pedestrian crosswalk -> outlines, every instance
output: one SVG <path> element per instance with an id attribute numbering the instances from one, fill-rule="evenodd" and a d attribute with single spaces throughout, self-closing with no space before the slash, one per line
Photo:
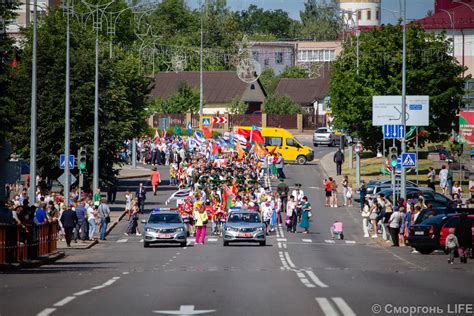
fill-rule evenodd
<path id="1" fill-rule="evenodd" d="M 320 241 L 314 241 L 313 239 L 305 238 L 294 240 L 289 240 L 286 238 L 275 238 L 278 243 L 284 242 L 288 242 L 310 244 L 330 244 L 351 245 L 355 245 L 357 241 L 351 240 L 337 240 L 327 239 L 322 242 Z M 116 243 L 120 243 L 137 242 L 143 243 L 143 239 L 129 238 L 123 238 L 116 240 Z M 212 243 L 216 243 L 223 239 L 215 237 L 208 237 L 205 242 Z M 196 238 L 187 238 L 188 244 L 193 244 Z"/>
<path id="2" fill-rule="evenodd" d="M 325 316 L 335 316 L 339 315 L 348 316 L 354 316 L 356 315 L 350 307 L 343 298 L 339 297 L 326 298 L 324 297 L 316 297 L 315 299 L 319 305 Z"/>

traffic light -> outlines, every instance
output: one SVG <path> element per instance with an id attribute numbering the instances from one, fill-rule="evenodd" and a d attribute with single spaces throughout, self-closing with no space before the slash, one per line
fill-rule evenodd
<path id="1" fill-rule="evenodd" d="M 389 151 L 390 155 L 390 160 L 391 166 L 395 168 L 397 166 L 398 162 L 398 148 L 396 147 L 390 147 Z"/>
<path id="2" fill-rule="evenodd" d="M 82 170 L 86 169 L 86 163 L 87 159 L 86 154 L 87 156 L 87 151 L 82 147 L 78 150 L 78 153 L 77 157 L 79 169 Z"/>

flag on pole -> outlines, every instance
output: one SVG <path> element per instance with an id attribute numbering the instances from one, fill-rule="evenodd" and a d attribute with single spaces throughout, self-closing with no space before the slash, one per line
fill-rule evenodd
<path id="1" fill-rule="evenodd" d="M 194 138 L 197 144 L 200 145 L 204 143 L 205 142 L 205 138 L 203 136 L 201 132 L 197 131 L 195 131 L 194 136 Z"/>
<path id="2" fill-rule="evenodd" d="M 166 138 L 167 133 L 165 128 L 164 130 L 163 128 L 162 134 L 162 138 Z"/>
<path id="3" fill-rule="evenodd" d="M 176 124 L 174 128 L 174 134 L 177 135 L 181 135 L 182 133 L 181 128 Z"/>
<path id="4" fill-rule="evenodd" d="M 212 137 L 212 130 L 213 126 L 213 122 L 211 119 L 211 123 L 207 129 L 203 124 L 202 126 L 202 130 L 204 135 L 207 139 L 211 139 Z"/>
<path id="5" fill-rule="evenodd" d="M 218 154 L 219 148 L 219 147 L 216 142 L 213 142 L 212 145 L 212 156 L 216 156 Z"/>
<path id="6" fill-rule="evenodd" d="M 253 125 L 252 128 L 250 136 L 250 141 L 253 143 L 259 143 L 262 147 L 264 143 L 264 139 L 261 133 L 261 130 L 255 125 Z"/>
<path id="7" fill-rule="evenodd" d="M 192 127 L 192 125 L 190 121 L 188 122 L 187 123 L 187 128 L 188 136 L 191 136 L 192 134 L 192 130 L 193 132 Z"/>
<path id="8" fill-rule="evenodd" d="M 158 144 L 160 139 L 159 134 L 157 129 L 155 129 L 154 141 L 156 145 L 157 144 Z"/>
<path id="9" fill-rule="evenodd" d="M 262 146 L 259 145 L 261 144 L 256 143 L 253 145 L 253 149 L 256 156 L 260 158 L 266 154 L 266 149 Z"/>
<path id="10" fill-rule="evenodd" d="M 165 205 L 169 205 L 168 204 L 172 199 L 183 198 L 187 197 L 190 195 L 191 191 L 190 187 L 185 189 L 182 189 L 177 191 L 170 196 L 165 203 Z"/>
<path id="11" fill-rule="evenodd" d="M 241 161 L 245 154 L 245 151 L 243 150 L 241 145 L 240 142 L 237 141 L 236 144 L 236 148 L 238 155 L 238 160 Z"/>

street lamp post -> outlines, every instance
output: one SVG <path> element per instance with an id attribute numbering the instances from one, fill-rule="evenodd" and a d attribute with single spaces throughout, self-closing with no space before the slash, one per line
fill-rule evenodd
<path id="1" fill-rule="evenodd" d="M 449 16 L 451 24 L 451 35 L 453 44 L 452 56 L 454 57 L 455 55 L 454 50 L 455 46 L 454 29 L 454 12 L 452 12 L 452 14 L 447 10 L 443 9 L 439 9 L 444 12 Z"/>
<path id="2" fill-rule="evenodd" d="M 406 70 L 406 0 L 404 0 L 403 13 L 403 40 L 402 63 L 402 123 L 405 131 L 406 129 Z M 400 196 L 406 201 L 406 173 L 404 168 L 402 166 L 401 171 L 401 189 Z M 402 156 L 406 151 L 406 141 L 405 137 L 401 137 L 401 146 Z"/>
<path id="3" fill-rule="evenodd" d="M 33 30 L 32 63 L 32 78 L 31 101 L 31 113 L 30 142 L 30 176 L 29 199 L 30 205 L 35 204 L 36 200 L 36 172 L 37 130 L 37 62 L 37 0 L 34 0 L 34 6 L 33 11 L 34 15 Z"/>
<path id="4" fill-rule="evenodd" d="M 65 172 L 64 195 L 64 201 L 66 209 L 69 207 L 70 185 L 70 168 L 69 164 L 70 148 L 70 15 L 73 14 L 73 0 L 66 0 L 64 8 L 67 20 L 66 33 L 66 70 L 65 79 L 66 83 L 65 90 L 65 135 L 64 150 L 65 161 L 64 168 Z"/>
<path id="5" fill-rule="evenodd" d="M 201 117 L 203 114 L 203 7 L 202 0 L 199 1 L 200 9 L 200 108 L 199 112 Z"/>

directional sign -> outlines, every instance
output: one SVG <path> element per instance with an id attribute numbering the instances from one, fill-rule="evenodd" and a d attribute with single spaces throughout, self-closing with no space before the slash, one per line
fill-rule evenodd
<path id="1" fill-rule="evenodd" d="M 395 124 L 402 124 L 402 96 L 373 96 L 372 111 L 372 126 L 379 126 Z M 410 96 L 406 96 L 406 126 L 429 126 L 429 96 Z"/>
<path id="2" fill-rule="evenodd" d="M 213 119 L 212 116 L 201 116 L 200 119 L 200 123 L 201 127 L 203 126 L 207 128 L 209 128 Z"/>
<path id="3" fill-rule="evenodd" d="M 414 153 L 403 153 L 401 159 L 402 157 L 402 167 L 408 168 L 415 167 L 416 165 L 416 154 Z"/>
<path id="4" fill-rule="evenodd" d="M 384 125 L 383 128 L 384 138 L 387 139 L 393 139 L 404 138 L 405 136 L 405 129 L 403 125 Z"/>
<path id="5" fill-rule="evenodd" d="M 65 186 L 66 178 L 66 176 L 64 172 L 57 180 L 64 186 Z M 75 175 L 70 174 L 70 179 L 69 183 L 70 185 L 74 184 L 77 180 L 74 176 Z"/>
<path id="6" fill-rule="evenodd" d="M 227 123 L 227 119 L 224 117 L 213 117 L 213 124 L 222 124 Z"/>
<path id="7" fill-rule="evenodd" d="M 70 169 L 74 169 L 75 161 L 75 156 L 73 155 L 69 155 L 69 167 Z M 63 154 L 61 154 L 59 158 L 60 162 L 60 169 L 65 169 L 65 155 Z"/>

